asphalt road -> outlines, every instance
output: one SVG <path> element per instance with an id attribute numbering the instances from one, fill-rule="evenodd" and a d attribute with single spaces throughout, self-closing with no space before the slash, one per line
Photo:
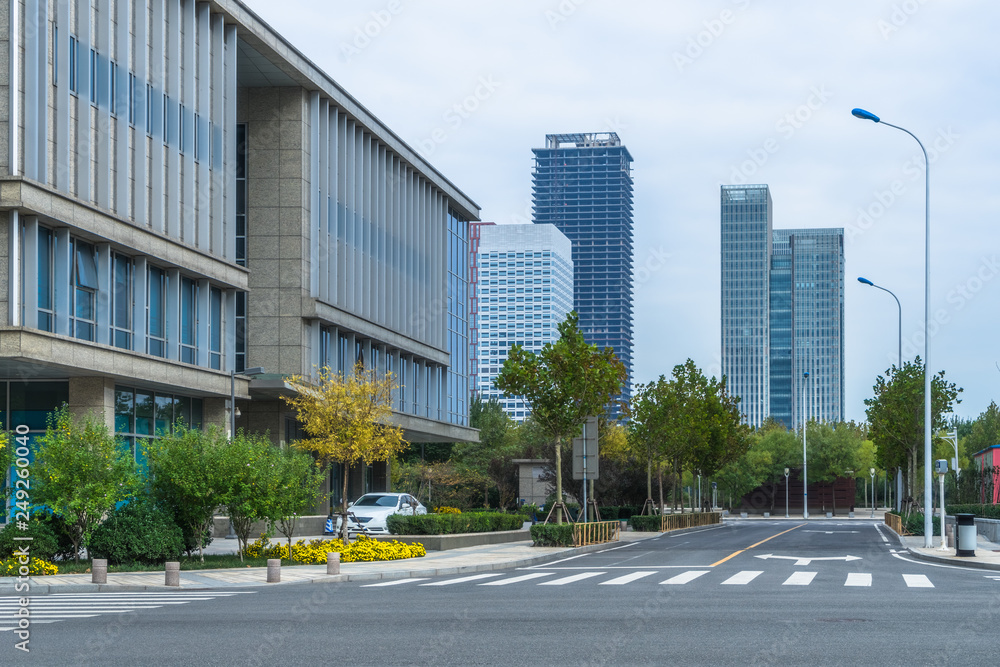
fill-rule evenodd
<path id="1" fill-rule="evenodd" d="M 0 632 L 1 663 L 126 665 L 195 664 L 225 665 L 328 664 L 373 665 L 826 665 L 995 664 L 1000 648 L 1000 573 L 915 562 L 869 521 L 745 521 L 681 535 L 667 535 L 527 569 L 373 584 L 284 585 L 165 600 L 120 593 L 117 605 L 145 603 L 149 608 L 32 625 L 30 656 L 13 650 L 15 636 Z M 111 598 L 81 596 L 80 600 L 50 598 L 39 602 L 99 611 Z"/>

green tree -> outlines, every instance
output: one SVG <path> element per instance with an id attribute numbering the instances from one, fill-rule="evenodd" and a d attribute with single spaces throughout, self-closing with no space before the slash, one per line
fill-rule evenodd
<path id="1" fill-rule="evenodd" d="M 600 350 L 594 345 L 587 344 L 578 326 L 578 316 L 574 310 L 558 326 L 560 337 L 556 342 L 546 344 L 537 356 L 519 345 L 513 345 L 495 383 L 497 388 L 509 395 L 522 397 L 531 407 L 532 417 L 555 443 L 556 502 L 562 502 L 562 467 L 561 446 L 563 441 L 577 436 L 588 416 L 603 413 L 614 395 L 619 393 L 627 377 L 625 367 L 610 347 Z M 557 513 L 557 523 L 562 523 L 562 515 Z"/>
<path id="2" fill-rule="evenodd" d="M 914 480 L 922 460 L 924 429 L 924 365 L 919 356 L 913 362 L 905 361 L 901 368 L 894 366 L 876 378 L 873 397 L 865 400 L 869 434 L 876 447 L 877 455 L 877 467 L 884 469 L 904 468 L 906 495 L 914 496 Z M 945 372 L 941 371 L 932 377 L 931 426 L 932 432 L 945 427 L 944 415 L 951 412 L 954 404 L 959 403 L 958 394 L 963 390 L 945 379 Z"/>
<path id="3" fill-rule="evenodd" d="M 486 483 L 484 506 L 489 507 L 489 488 L 496 488 L 500 506 L 507 507 L 512 505 L 518 494 L 518 482 L 517 465 L 511 462 L 520 456 L 520 448 L 514 436 L 516 424 L 505 412 L 496 398 L 486 401 L 475 395 L 470 406 L 470 426 L 480 430 L 480 441 L 476 443 L 456 443 L 453 452 L 455 462 L 468 468 L 480 476 Z"/>
<path id="4" fill-rule="evenodd" d="M 278 531 L 287 538 L 290 558 L 293 536 L 299 516 L 309 511 L 316 503 L 324 477 L 323 472 L 309 453 L 290 447 L 283 450 L 275 450 L 272 473 L 268 478 L 268 493 L 272 500 L 273 507 L 270 513 L 276 518 Z"/>
<path id="5" fill-rule="evenodd" d="M 172 432 L 147 444 L 147 460 L 151 493 L 159 504 L 172 512 L 185 537 L 185 545 L 188 552 L 197 549 L 204 563 L 203 547 L 210 532 L 215 511 L 222 504 L 228 488 L 227 467 L 223 465 L 220 455 L 228 444 L 228 437 L 215 426 L 203 431 L 190 429 L 179 423 Z"/>
<path id="6" fill-rule="evenodd" d="M 36 483 L 33 494 L 36 503 L 47 507 L 64 520 L 73 542 L 74 551 L 78 562 L 80 548 L 88 543 L 93 530 L 118 502 L 126 500 L 135 490 L 138 479 L 134 461 L 128 449 L 119 444 L 102 419 L 89 416 L 77 423 L 73 420 L 64 406 L 50 416 L 45 434 L 39 438 L 34 463 Z"/>
<path id="7" fill-rule="evenodd" d="M 756 441 L 754 448 L 769 453 L 770 462 L 766 467 L 761 485 L 767 488 L 771 500 L 770 511 L 774 513 L 777 490 L 779 485 L 785 481 L 784 468 L 801 469 L 802 461 L 802 449 L 801 440 L 796 434 L 774 420 L 769 419 L 764 422 L 755 435 Z"/>
<path id="8" fill-rule="evenodd" d="M 825 423 L 809 422 L 808 443 L 809 482 L 832 482 L 841 477 L 867 477 L 869 469 L 874 466 L 874 449 L 871 441 L 866 440 L 864 432 L 853 423 Z M 836 512 L 835 493 L 832 511 Z"/>
<path id="9" fill-rule="evenodd" d="M 359 462 L 365 465 L 381 461 L 388 461 L 408 446 L 402 435 L 402 428 L 391 424 L 392 396 L 395 386 L 392 374 L 379 375 L 374 370 L 366 370 L 360 362 L 349 377 L 345 377 L 327 367 L 320 370 L 317 385 L 299 376 L 290 378 L 285 382 L 297 392 L 294 396 L 284 398 L 295 410 L 305 432 L 309 437 L 294 443 L 294 446 L 314 453 L 324 468 L 333 462 L 339 463 L 343 472 L 343 488 L 347 490 L 349 467 Z M 341 509 L 341 539 L 347 544 L 347 496 L 345 492 Z"/>
<path id="10" fill-rule="evenodd" d="M 758 442 L 737 459 L 726 464 L 712 476 L 717 483 L 721 498 L 728 496 L 731 500 L 731 504 L 737 502 L 746 494 L 765 483 L 768 479 L 773 467 L 773 452 L 762 446 Z"/>
<path id="11" fill-rule="evenodd" d="M 978 417 L 971 425 L 971 430 L 962 443 L 964 449 L 970 456 L 987 448 L 1000 443 L 1000 409 L 993 401 Z"/>

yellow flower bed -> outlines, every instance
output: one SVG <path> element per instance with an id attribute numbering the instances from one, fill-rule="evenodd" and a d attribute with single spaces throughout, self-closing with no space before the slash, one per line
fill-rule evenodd
<path id="1" fill-rule="evenodd" d="M 426 556 L 426 551 L 423 545 L 418 543 L 406 544 L 397 541 L 385 542 L 373 540 L 365 536 L 358 536 L 357 540 L 349 545 L 344 545 L 340 540 L 311 540 L 307 545 L 304 540 L 297 540 L 292 546 L 292 560 L 308 564 L 326 564 L 327 553 L 341 553 L 341 562 L 366 562 L 405 559 Z M 288 543 L 272 543 L 263 535 L 258 540 L 248 545 L 244 552 L 244 556 L 250 558 L 275 558 L 288 559 Z"/>
<path id="2" fill-rule="evenodd" d="M 28 565 L 29 569 L 28 575 L 33 576 L 54 575 L 58 573 L 58 569 L 56 565 L 40 559 L 31 558 Z M 0 561 L 0 576 L 21 576 L 20 570 L 21 564 L 16 557 L 11 557 Z"/>
<path id="3" fill-rule="evenodd" d="M 446 506 L 442 506 L 434 508 L 434 513 L 443 514 L 461 514 L 461 510 L 457 508 Z"/>

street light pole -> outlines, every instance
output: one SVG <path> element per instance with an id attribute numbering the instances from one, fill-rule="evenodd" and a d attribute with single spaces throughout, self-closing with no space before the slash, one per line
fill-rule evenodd
<path id="1" fill-rule="evenodd" d="M 931 438 L 932 395 L 932 383 L 930 350 L 930 235 L 929 194 L 929 162 L 926 150 L 916 135 L 904 128 L 882 121 L 878 116 L 860 108 L 854 108 L 851 113 L 856 117 L 883 124 L 906 133 L 916 140 L 923 153 L 925 161 L 925 270 L 924 359 L 924 481 L 924 548 L 933 548 L 932 529 L 932 499 L 933 489 Z"/>
<path id="2" fill-rule="evenodd" d="M 788 481 L 790 469 L 786 466 L 784 469 L 785 482 L 786 500 L 786 511 L 785 518 L 789 518 L 789 496 Z"/>
<path id="3" fill-rule="evenodd" d="M 230 424 L 230 438 L 235 438 L 236 422 L 235 389 L 235 378 L 237 373 L 234 367 L 231 371 Z M 240 375 L 251 376 L 264 374 L 265 370 L 261 367 L 253 367 L 245 369 L 239 373 Z"/>
<path id="4" fill-rule="evenodd" d="M 870 518 L 874 518 L 875 506 L 875 468 L 870 468 L 870 472 L 872 487 L 871 512 Z"/>
<path id="5" fill-rule="evenodd" d="M 803 518 L 807 520 L 809 516 L 808 511 L 807 452 L 807 430 L 808 418 L 806 406 L 806 382 L 809 376 L 809 371 L 803 371 L 803 389 L 802 393 L 803 397 L 802 405 L 803 427 Z"/>

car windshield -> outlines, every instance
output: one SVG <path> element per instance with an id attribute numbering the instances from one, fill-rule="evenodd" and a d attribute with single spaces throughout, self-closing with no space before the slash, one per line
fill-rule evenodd
<path id="1" fill-rule="evenodd" d="M 356 506 L 363 506 L 392 507 L 396 507 L 398 498 L 395 496 L 369 495 L 361 496 L 358 501 L 353 504 Z"/>

